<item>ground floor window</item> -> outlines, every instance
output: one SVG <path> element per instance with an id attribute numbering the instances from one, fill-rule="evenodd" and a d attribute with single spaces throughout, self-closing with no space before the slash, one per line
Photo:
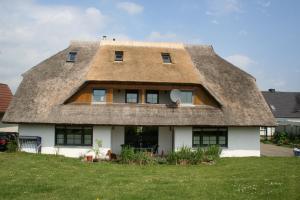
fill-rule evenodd
<path id="1" fill-rule="evenodd" d="M 194 127 L 193 130 L 193 134 L 192 143 L 193 147 L 205 147 L 211 145 L 218 145 L 222 147 L 227 147 L 228 145 L 228 132 L 227 128 L 202 128 Z"/>
<path id="2" fill-rule="evenodd" d="M 92 146 L 92 142 L 93 130 L 91 126 L 56 126 L 55 129 L 55 145 L 59 145 L 76 146 Z"/>

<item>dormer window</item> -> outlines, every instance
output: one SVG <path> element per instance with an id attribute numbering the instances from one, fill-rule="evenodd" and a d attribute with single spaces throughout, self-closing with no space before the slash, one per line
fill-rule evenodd
<path id="1" fill-rule="evenodd" d="M 123 51 L 115 51 L 115 61 L 123 61 Z"/>
<path id="2" fill-rule="evenodd" d="M 105 103 L 106 101 L 106 90 L 104 89 L 93 89 L 93 103 L 97 104 L 98 103 Z"/>
<path id="3" fill-rule="evenodd" d="M 169 53 L 163 53 L 161 54 L 163 62 L 164 63 L 172 63 L 171 58 Z"/>
<path id="4" fill-rule="evenodd" d="M 67 62 L 75 62 L 77 54 L 77 52 L 69 52 L 67 60 Z"/>

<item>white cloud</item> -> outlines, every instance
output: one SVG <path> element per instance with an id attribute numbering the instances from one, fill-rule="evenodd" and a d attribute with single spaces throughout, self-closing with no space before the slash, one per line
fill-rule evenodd
<path id="1" fill-rule="evenodd" d="M 159 32 L 153 31 L 153 33 L 152 31 L 148 37 L 148 40 L 153 41 L 176 41 L 177 39 L 177 35 L 174 33 L 170 33 L 170 32 L 163 34 Z"/>
<path id="2" fill-rule="evenodd" d="M 211 23 L 218 25 L 220 23 L 216 20 L 212 20 Z"/>
<path id="3" fill-rule="evenodd" d="M 43 6 L 34 1 L 0 1 L 0 77 L 0 82 L 8 83 L 14 92 L 21 79 L 21 74 L 33 66 L 60 50 L 67 47 L 70 40 L 77 39 L 96 39 L 101 36 L 100 33 L 104 31 L 110 21 L 109 17 L 102 14 L 102 12 L 96 8 L 92 7 L 85 9 L 72 6 L 56 6 L 52 5 Z"/>
<path id="4" fill-rule="evenodd" d="M 262 7 L 266 8 L 271 6 L 271 1 L 259 1 L 257 2 L 259 6 L 260 5 Z"/>
<path id="5" fill-rule="evenodd" d="M 238 54 L 234 54 L 234 55 L 229 56 L 225 58 L 228 61 L 244 70 L 248 70 L 250 65 L 255 64 L 255 63 L 252 59 L 245 55 Z"/>
<path id="6" fill-rule="evenodd" d="M 248 34 L 249 33 L 245 30 L 240 30 L 238 34 L 242 36 L 247 36 Z"/>
<path id="7" fill-rule="evenodd" d="M 144 8 L 144 7 L 135 3 L 131 2 L 121 2 L 117 4 L 117 8 L 119 8 L 119 9 L 124 11 L 131 15 L 139 14 L 143 12 Z"/>
<path id="8" fill-rule="evenodd" d="M 209 0 L 208 3 L 208 10 L 206 11 L 206 15 L 216 16 L 220 16 L 229 14 L 234 13 L 241 13 L 243 12 L 241 4 L 238 0 Z"/>

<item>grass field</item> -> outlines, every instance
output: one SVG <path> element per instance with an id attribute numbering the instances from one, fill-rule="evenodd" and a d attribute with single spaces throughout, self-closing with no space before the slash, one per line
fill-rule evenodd
<path id="1" fill-rule="evenodd" d="M 0 153 L 0 199 L 80 199 L 126 199 L 130 200 L 137 199 L 257 199 L 281 199 L 300 199 L 300 158 L 270 158 L 266 157 L 258 158 L 228 158 L 219 160 L 217 164 L 213 165 L 187 166 L 163 165 L 147 166 L 125 165 L 105 163 L 84 163 L 76 159 L 54 156 L 19 153 L 14 154 Z"/>

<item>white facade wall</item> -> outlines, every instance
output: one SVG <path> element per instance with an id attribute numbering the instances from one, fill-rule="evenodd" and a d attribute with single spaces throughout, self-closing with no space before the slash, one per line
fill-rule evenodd
<path id="1" fill-rule="evenodd" d="M 229 127 L 228 130 L 228 148 L 224 148 L 222 151 L 221 157 L 235 157 L 256 156 L 260 156 L 260 127 Z"/>
<path id="2" fill-rule="evenodd" d="M 114 126 L 112 130 L 111 141 L 112 143 L 111 148 L 112 146 L 112 152 L 119 155 L 121 152 L 121 145 L 123 145 L 125 140 L 125 130 L 124 126 Z"/>
<path id="3" fill-rule="evenodd" d="M 93 129 L 93 145 L 95 148 L 97 144 L 97 140 L 101 140 L 102 141 L 102 145 L 101 152 L 102 156 L 100 157 L 106 157 L 106 155 L 107 151 L 111 149 L 111 135 L 112 127 L 110 126 L 94 126 Z"/>
<path id="4" fill-rule="evenodd" d="M 228 147 L 222 149 L 221 157 L 234 157 L 255 156 L 260 156 L 260 127 L 228 127 Z M 192 147 L 192 127 L 174 127 L 174 146 L 176 151 L 183 146 Z"/>
<path id="5" fill-rule="evenodd" d="M 93 154 L 92 152 L 88 153 L 93 147 L 75 146 L 55 146 L 55 125 L 47 125 L 25 124 L 19 124 L 19 136 L 38 136 L 42 138 L 42 144 L 41 153 L 48 154 L 56 154 L 63 155 L 69 157 L 77 157 L 82 156 L 86 154 Z M 96 147 L 96 140 L 98 139 L 102 140 L 103 147 L 101 153 L 106 154 L 107 150 L 111 148 L 111 127 L 107 126 L 95 126 L 93 132 L 93 146 Z M 32 152 L 32 149 L 23 149 L 23 151 Z"/>
<path id="6" fill-rule="evenodd" d="M 260 148 L 259 127 L 228 127 L 228 148 L 223 148 L 221 156 L 226 157 L 260 156 Z M 87 154 L 93 154 L 88 152 L 92 147 L 74 146 L 61 146 L 59 147 L 55 146 L 55 126 L 51 125 L 19 124 L 19 134 L 22 136 L 38 136 L 42 138 L 42 153 L 49 154 L 58 154 L 70 157 L 78 157 Z M 116 126 L 112 128 L 111 126 L 94 126 L 93 131 L 93 145 L 96 146 L 96 140 L 102 140 L 102 152 L 104 157 L 108 149 L 112 149 L 113 153 L 120 154 L 121 150 L 121 145 L 124 144 L 124 126 Z M 177 150 L 183 146 L 192 147 L 192 126 L 186 127 L 174 127 L 174 149 Z M 159 136 L 158 140 L 159 146 L 159 155 L 164 151 L 165 155 L 172 150 L 172 130 L 168 127 L 159 127 Z M 31 153 L 30 149 L 22 149 Z"/>
<path id="7" fill-rule="evenodd" d="M 177 150 L 183 146 L 192 147 L 192 127 L 174 127 L 174 149 Z"/>
<path id="8" fill-rule="evenodd" d="M 159 147 L 158 148 L 158 154 L 162 155 L 161 154 L 163 153 L 164 155 L 167 154 L 172 151 L 172 131 L 169 126 L 165 127 L 159 127 L 158 142 Z"/>

